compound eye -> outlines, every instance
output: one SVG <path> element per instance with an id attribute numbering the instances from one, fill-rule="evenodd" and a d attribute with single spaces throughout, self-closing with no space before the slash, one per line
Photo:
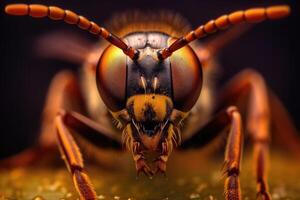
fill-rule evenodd
<path id="1" fill-rule="evenodd" d="M 195 53 L 190 46 L 186 46 L 174 52 L 170 58 L 172 76 L 173 94 L 174 108 L 185 112 L 190 110 L 195 104 L 200 94 L 202 86 L 202 67 L 200 62 L 198 58 Z"/>
<path id="2" fill-rule="evenodd" d="M 98 64 L 96 72 L 96 76 L 97 86 L 101 97 L 107 107 L 112 111 L 117 111 L 121 110 L 125 108 L 126 92 L 125 94 L 126 88 L 126 55 L 118 48 L 114 46 L 110 45 L 110 46 L 106 48 L 101 57 Z"/>

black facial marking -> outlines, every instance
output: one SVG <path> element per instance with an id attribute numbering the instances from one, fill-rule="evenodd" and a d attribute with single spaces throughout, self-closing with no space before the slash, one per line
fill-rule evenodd
<path id="1" fill-rule="evenodd" d="M 146 121 L 150 121 L 154 120 L 154 119 L 156 116 L 156 114 L 154 110 L 150 104 L 146 104 L 145 106 L 144 115 L 144 120 Z"/>
<path id="2" fill-rule="evenodd" d="M 142 122 L 142 127 L 143 131 L 146 135 L 151 136 L 149 137 L 153 136 L 158 133 L 159 125 L 160 124 L 155 121 L 147 121 L 143 123 Z"/>
<path id="3" fill-rule="evenodd" d="M 159 130 L 161 126 L 161 123 L 157 122 L 159 121 L 153 120 L 156 118 L 156 114 L 154 110 L 150 104 L 146 104 L 143 112 L 144 116 L 144 118 L 142 122 L 140 122 L 140 126 L 143 133 L 151 137 L 158 133 Z"/>
<path id="4" fill-rule="evenodd" d="M 126 93 L 128 98 L 137 94 L 151 93 L 162 94 L 171 97 L 172 95 L 171 71 L 170 64 L 170 60 L 166 59 L 162 61 L 158 61 L 153 55 L 156 51 L 157 47 L 162 48 L 167 46 L 167 41 L 169 37 L 161 33 L 134 33 L 136 34 L 127 35 L 125 38 L 131 46 L 137 49 L 141 52 L 148 52 L 149 48 L 154 52 L 143 56 L 140 59 L 133 61 L 131 59 L 127 59 L 127 72 Z M 141 87 L 140 80 L 141 75 L 147 83 L 146 92 L 144 87 Z M 152 86 L 152 83 L 155 77 L 159 83 L 158 87 L 154 89 Z M 140 40 L 137 39 L 140 38 Z"/>

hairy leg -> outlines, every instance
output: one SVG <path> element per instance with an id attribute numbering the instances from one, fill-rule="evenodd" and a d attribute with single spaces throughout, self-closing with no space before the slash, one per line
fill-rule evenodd
<path id="1" fill-rule="evenodd" d="M 97 198 L 96 193 L 91 183 L 90 179 L 84 170 L 84 166 L 82 156 L 78 146 L 73 137 L 71 130 L 75 132 L 87 140 L 103 148 L 108 147 L 118 149 L 122 149 L 120 138 L 115 137 L 114 132 L 107 128 L 101 124 L 95 122 L 79 113 L 84 111 L 83 101 L 76 78 L 73 74 L 66 72 L 60 76 L 55 85 L 51 85 L 50 92 L 44 114 L 44 122 L 43 127 L 45 127 L 43 133 L 44 139 L 49 140 L 53 139 L 53 135 L 58 137 L 56 138 L 62 157 L 65 161 L 67 167 L 72 176 L 75 187 L 82 199 L 88 200 Z M 53 123 L 54 118 L 54 127 L 50 125 Z M 56 135 L 51 132 L 56 131 Z M 66 109 L 71 110 L 73 111 L 66 111 Z M 41 143 L 43 143 L 42 139 Z"/>
<path id="2" fill-rule="evenodd" d="M 84 105 L 76 77 L 70 72 L 65 71 L 57 75 L 51 85 L 44 113 L 44 119 L 42 131 L 41 144 L 47 145 L 47 142 L 55 140 L 57 142 L 62 156 L 70 173 L 72 174 L 74 185 L 79 194 L 82 199 L 96 199 L 96 192 L 95 192 L 88 176 L 84 170 L 84 166 L 81 153 L 78 146 L 73 137 L 71 130 L 79 134 L 87 140 L 96 143 L 101 147 L 111 147 L 121 149 L 121 141 L 116 138 L 110 130 L 101 124 L 97 123 L 90 119 L 78 113 L 84 113 Z M 73 110 L 71 111 L 65 111 L 67 110 Z"/>
<path id="3" fill-rule="evenodd" d="M 85 139 L 94 143 L 100 147 L 107 148 L 114 148 L 120 150 L 122 147 L 121 142 L 121 138 L 117 138 L 111 130 L 103 125 L 96 122 L 78 113 L 84 111 L 83 102 L 76 77 L 70 71 L 63 71 L 56 76 L 52 82 L 47 99 L 43 117 L 42 133 L 39 146 L 46 147 L 52 147 L 57 142 L 63 158 L 69 170 L 73 177 L 73 181 L 76 188 L 82 199 L 96 199 L 96 195 L 88 176 L 85 172 L 81 153 L 74 139 L 70 130 L 74 131 L 79 134 Z M 46 155 L 37 148 L 36 148 L 31 151 L 29 156 L 37 155 L 37 157 L 32 158 L 31 162 L 39 159 Z M 68 112 L 64 109 L 73 110 Z M 23 158 L 24 155 L 19 155 Z"/>
<path id="4" fill-rule="evenodd" d="M 247 96 L 247 110 L 246 127 L 254 146 L 253 153 L 253 157 L 255 165 L 257 186 L 257 197 L 264 199 L 271 199 L 269 192 L 267 181 L 267 172 L 269 152 L 269 145 L 271 137 L 270 128 L 271 118 L 276 120 L 280 117 L 285 117 L 281 115 L 270 115 L 278 112 L 279 105 L 274 106 L 274 99 L 270 98 L 266 84 L 262 76 L 254 70 L 245 70 L 232 79 L 225 87 L 221 93 L 219 101 L 220 100 L 221 105 L 231 105 L 241 100 L 243 96 Z M 286 135 L 296 137 L 295 133 L 285 132 Z M 242 103 L 246 103 L 243 98 Z M 283 118 L 286 119 L 289 123 L 289 119 Z M 283 121 L 279 123 L 285 123 Z"/>
<path id="5" fill-rule="evenodd" d="M 248 133 L 249 133 L 253 143 L 253 157 L 256 174 L 257 188 L 257 197 L 264 199 L 271 199 L 269 192 L 267 181 L 267 174 L 269 151 L 270 135 L 270 122 L 275 122 L 274 127 L 283 133 L 278 135 L 284 137 L 282 140 L 291 151 L 296 152 L 300 152 L 300 141 L 295 127 L 291 121 L 287 112 L 281 103 L 275 95 L 269 92 L 263 78 L 256 72 L 252 70 L 245 70 L 228 83 L 223 90 L 220 95 L 218 108 L 223 108 L 227 105 L 235 105 L 242 109 L 246 107 L 248 113 L 246 123 Z M 217 136 L 224 122 L 224 118 L 219 118 L 219 122 L 218 120 L 210 122 L 204 126 L 196 124 L 195 128 L 187 133 L 190 137 L 184 139 L 184 141 L 180 147 L 184 149 L 192 147 L 200 147 L 208 143 Z"/>
<path id="6" fill-rule="evenodd" d="M 69 171 L 72 175 L 74 184 L 76 189 L 80 195 L 81 199 L 90 200 L 97 199 L 97 196 L 91 183 L 90 179 L 84 170 L 84 166 L 82 156 L 78 146 L 77 145 L 69 130 L 66 126 L 64 116 L 65 118 L 65 113 L 61 111 L 57 117 L 56 116 L 55 123 L 57 131 L 57 135 L 59 148 L 63 158 Z"/>
<path id="7" fill-rule="evenodd" d="M 231 121 L 229 133 L 227 141 L 226 149 L 225 154 L 225 163 L 224 168 L 226 176 L 224 193 L 225 191 L 225 200 L 235 200 L 241 199 L 241 192 L 239 180 L 240 165 L 242 146 L 243 140 L 242 127 L 242 123 L 240 113 L 238 112 L 236 107 L 229 107 L 226 112 Z"/>

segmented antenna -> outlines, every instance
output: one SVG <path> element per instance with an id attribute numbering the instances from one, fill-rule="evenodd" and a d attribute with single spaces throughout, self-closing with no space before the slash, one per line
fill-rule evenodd
<path id="1" fill-rule="evenodd" d="M 178 39 L 169 46 L 170 47 L 165 48 L 158 52 L 158 56 L 160 59 L 164 59 L 170 56 L 175 51 L 183 47 L 196 39 L 203 38 L 218 31 L 223 30 L 229 28 L 230 25 L 234 25 L 239 24 L 243 22 L 253 23 L 257 23 L 263 21 L 267 19 L 273 20 L 283 18 L 289 15 L 290 11 L 290 7 L 286 5 L 279 6 L 273 6 L 265 8 L 255 8 L 249 9 L 242 11 L 237 11 L 232 13 L 228 15 L 224 15 L 220 17 L 215 20 L 211 20 L 204 25 L 199 26 L 198 28 L 190 32 L 186 35 Z"/>
<path id="2" fill-rule="evenodd" d="M 77 14 L 69 10 L 65 10 L 55 6 L 48 6 L 37 4 L 10 4 L 5 7 L 5 12 L 10 15 L 21 16 L 28 15 L 35 18 L 39 18 L 48 17 L 53 20 L 63 20 L 69 24 L 73 24 L 77 25 L 80 29 L 86 30 L 93 34 L 98 35 L 102 37 L 112 44 L 119 48 L 123 50 L 123 52 L 127 55 L 132 59 L 136 59 L 138 55 L 138 51 L 124 43 L 120 38 L 114 35 L 102 27 L 84 17 Z"/>

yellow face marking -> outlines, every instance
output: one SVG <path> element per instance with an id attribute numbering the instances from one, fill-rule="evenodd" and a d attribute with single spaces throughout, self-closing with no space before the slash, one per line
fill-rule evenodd
<path id="1" fill-rule="evenodd" d="M 146 112 L 148 108 L 152 109 L 155 114 L 154 119 L 152 120 L 163 121 L 168 113 L 167 107 L 173 108 L 173 104 L 170 98 L 164 95 L 150 94 L 142 94 L 140 95 L 135 95 L 129 98 L 127 102 L 127 107 L 132 104 L 133 106 L 133 113 L 136 120 L 137 121 L 145 121 L 145 110 Z"/>

